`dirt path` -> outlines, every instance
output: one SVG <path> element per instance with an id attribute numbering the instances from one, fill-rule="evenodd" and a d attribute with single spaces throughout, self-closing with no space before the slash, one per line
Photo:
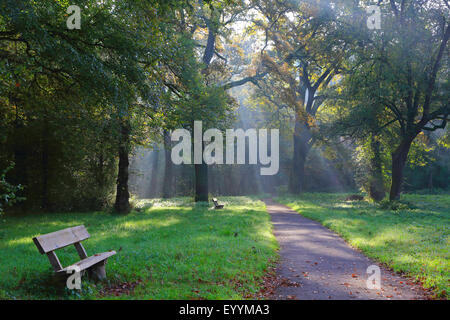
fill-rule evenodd
<path id="1" fill-rule="evenodd" d="M 400 276 L 380 266 L 381 272 L 381 290 L 368 289 L 366 283 L 368 276 L 367 269 L 369 265 L 377 265 L 358 251 L 351 247 L 340 237 L 320 224 L 304 217 L 287 207 L 269 200 L 265 200 L 268 211 L 271 215 L 274 228 L 274 233 L 281 247 L 280 251 L 281 261 L 276 273 L 281 280 L 281 285 L 276 289 L 272 298 L 277 299 L 325 300 L 334 299 L 426 299 L 423 289 L 418 285 L 414 284 L 408 279 Z"/>

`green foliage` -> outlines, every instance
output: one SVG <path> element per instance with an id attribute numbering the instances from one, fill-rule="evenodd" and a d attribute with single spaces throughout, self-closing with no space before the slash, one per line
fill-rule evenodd
<path id="1" fill-rule="evenodd" d="M 386 199 L 382 201 L 379 204 L 380 209 L 387 210 L 395 211 L 404 210 L 409 210 L 416 209 L 418 208 L 411 203 L 403 200 L 401 201 L 390 201 Z"/>
<path id="2" fill-rule="evenodd" d="M 118 5 L 111 1 L 104 1 L 100 6 L 94 1 L 82 1 L 76 4 L 82 7 L 82 30 L 68 30 L 65 25 L 67 1 L 23 1 L 18 4 L 14 1 L 5 1 L 0 8 L 0 17 L 6 22 L 2 26 L 0 41 L 1 55 L 5 62 L 0 69 L 0 97 L 5 114 L 0 123 L 8 135 L 0 147 L 2 151 L 1 162 L 16 159 L 16 168 L 10 174 L 12 179 L 25 186 L 26 207 L 46 210 L 99 209 L 111 191 L 114 172 L 114 147 L 118 139 L 117 117 L 121 117 L 128 104 L 138 95 L 145 96 L 147 88 L 144 71 L 136 60 L 136 56 L 142 51 L 143 30 L 127 30 L 127 23 L 124 18 L 129 12 L 126 4 Z"/>
<path id="3" fill-rule="evenodd" d="M 439 146 L 443 148 L 450 149 L 450 131 L 448 128 L 444 131 L 446 132 L 439 138 L 437 142 Z"/>
<path id="4" fill-rule="evenodd" d="M 82 21 L 81 30 L 68 30 L 65 24 L 67 1 L 24 1 L 19 4 L 9 0 L 0 5 L 0 54 L 1 58 L 0 69 L 0 165 L 16 160 L 16 168 L 9 173 L 14 183 L 24 185 L 27 200 L 22 209 L 45 210 L 97 210 L 105 207 L 113 195 L 119 146 L 131 153 L 135 146 L 156 141 L 164 128 L 171 129 L 182 126 L 187 115 L 219 122 L 230 114 L 226 109 L 232 104 L 222 88 L 204 85 L 201 71 L 202 65 L 196 61 L 195 48 L 190 33 L 179 32 L 179 12 L 191 14 L 185 2 L 173 2 L 169 5 L 163 1 L 101 1 L 83 0 L 76 4 L 81 7 Z M 197 111 L 192 113 L 187 112 L 191 107 Z M 123 134 L 123 127 L 127 127 L 127 134 Z M 175 112 L 170 108 L 176 104 Z"/>
<path id="5" fill-rule="evenodd" d="M 375 179 L 374 168 L 376 156 L 374 152 L 378 151 L 378 156 L 381 163 L 377 164 L 381 167 L 380 186 L 381 190 L 387 190 L 390 179 L 388 175 L 386 174 L 388 170 L 386 168 L 389 164 L 389 154 L 380 150 L 373 150 L 372 143 L 372 137 L 359 139 L 359 145 L 355 148 L 354 157 L 354 162 L 356 166 L 354 171 L 355 181 L 362 192 L 369 193 L 371 186 L 371 182 Z"/>
<path id="6" fill-rule="evenodd" d="M 385 152 L 390 154 L 386 168 L 392 164 L 392 173 L 385 169 L 384 175 L 390 174 L 392 178 L 392 185 L 395 190 L 391 190 L 391 197 L 397 198 L 401 189 L 403 170 L 406 161 L 410 166 L 417 167 L 424 166 L 435 160 L 431 155 L 434 147 L 428 141 L 424 133 L 446 127 L 450 111 L 448 104 L 448 78 L 449 66 L 444 54 L 448 54 L 447 42 L 450 30 L 448 24 L 440 21 L 447 21 L 448 14 L 447 5 L 442 1 L 426 1 L 420 4 L 414 1 L 402 1 L 401 5 L 395 1 L 379 3 L 383 13 L 382 32 L 373 32 L 363 27 L 360 40 L 352 46 L 352 56 L 347 61 L 342 73 L 342 81 L 335 83 L 334 88 L 330 93 L 330 100 L 335 112 L 330 114 L 332 125 L 331 136 L 337 133 L 355 139 L 361 139 L 370 135 L 375 135 L 379 138 Z M 355 19 L 357 25 L 360 21 Z"/>
<path id="7" fill-rule="evenodd" d="M 390 156 L 405 133 L 401 122 L 411 118 L 416 124 L 423 109 L 425 94 L 417 94 L 416 115 L 407 105 L 408 92 L 413 88 L 420 92 L 427 87 L 432 62 L 443 34 L 440 17 L 443 3 L 433 6 L 419 6 L 412 1 L 405 1 L 404 24 L 399 23 L 389 4 L 383 3 L 383 33 L 367 30 L 365 9 L 353 1 L 340 0 L 330 4 L 328 0 L 291 2 L 257 1 L 150 1 L 81 0 L 77 3 L 82 9 L 82 30 L 67 30 L 66 24 L 68 1 L 26 1 L 4 0 L 0 8 L 0 168 L 13 161 L 17 164 L 5 179 L 12 184 L 26 186 L 22 192 L 27 199 L 20 209 L 47 210 L 91 210 L 105 208 L 114 194 L 118 148 L 124 148 L 130 156 L 138 147 L 160 142 L 163 132 L 182 127 L 190 129 L 194 120 L 202 120 L 205 127 L 227 128 L 237 124 L 235 114 L 238 103 L 243 106 L 242 95 L 253 96 L 245 106 L 260 111 L 253 124 L 281 128 L 282 167 L 278 184 L 288 180 L 292 166 L 294 120 L 307 128 L 305 136 L 311 134 L 310 145 L 319 146 L 309 154 L 305 186 L 310 190 L 325 190 L 332 172 L 335 185 L 354 188 L 353 171 L 356 162 L 358 183 L 366 191 L 370 182 L 371 156 L 367 141 L 368 133 L 374 134 L 380 140 L 384 183 L 390 179 Z M 406 171 L 407 189 L 448 188 L 446 154 L 441 149 L 448 145 L 448 134 L 435 138 L 420 134 L 411 147 Z M 432 97 L 430 114 L 437 117 L 435 123 L 439 124 L 448 96 L 448 59 L 442 59 Z M 225 90 L 231 80 L 261 73 L 256 90 L 233 90 L 242 97 L 235 99 Z M 339 143 L 340 136 L 351 137 L 354 145 L 334 148 L 326 142 Z M 214 40 L 211 60 L 205 57 L 209 34 Z M 235 29 L 245 25 L 232 23 L 244 18 L 253 22 L 246 24 L 242 35 Z M 266 35 L 268 43 L 262 52 L 254 52 Z M 334 123 L 328 135 L 322 133 L 330 123 Z M 356 145 L 357 159 L 349 159 Z M 249 168 L 243 166 L 237 177 Z M 187 185 L 193 176 L 186 176 Z"/>
<path id="8" fill-rule="evenodd" d="M 0 216 L 4 212 L 4 208 L 13 205 L 18 202 L 26 200 L 24 199 L 26 198 L 17 196 L 18 192 L 24 188 L 20 185 L 12 185 L 6 181 L 6 176 L 7 172 L 11 170 L 14 166 L 14 164 L 9 164 L 11 165 L 0 173 Z"/>

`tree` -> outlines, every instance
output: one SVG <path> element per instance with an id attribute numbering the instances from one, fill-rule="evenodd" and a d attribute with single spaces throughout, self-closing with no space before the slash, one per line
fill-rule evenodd
<path id="1" fill-rule="evenodd" d="M 67 4 L 53 1 L 27 2 L 6 1 L 0 8 L 0 56 L 2 60 L 0 66 L 0 97 L 6 105 L 7 117 L 4 123 L 9 132 L 5 144 L 7 158 L 11 155 L 17 167 L 10 173 L 17 180 L 32 180 L 27 178 L 28 164 L 37 162 L 30 160 L 40 156 L 39 185 L 26 188 L 27 192 L 40 190 L 40 206 L 44 211 L 52 208 L 51 189 L 57 185 L 52 169 L 64 167 L 60 160 L 68 154 L 73 156 L 62 171 L 70 171 L 71 179 L 78 174 L 77 169 L 83 166 L 81 158 L 86 157 L 90 159 L 99 154 L 104 161 L 103 153 L 108 150 L 105 146 L 115 144 L 119 160 L 118 211 L 124 212 L 128 210 L 128 194 L 126 190 L 127 177 L 126 172 L 128 151 L 134 138 L 139 136 L 133 125 L 133 107 L 139 99 L 147 101 L 154 96 L 142 60 L 149 64 L 157 55 L 144 39 L 152 39 L 153 25 L 130 19 L 139 15 L 139 11 L 131 5 L 136 3 L 130 0 L 119 4 L 115 1 L 103 1 L 101 5 L 94 1 L 85 0 L 79 3 L 82 8 L 82 28 L 78 30 L 68 30 L 65 23 Z M 77 137 L 82 144 L 76 149 L 73 129 L 77 132 L 81 126 L 88 129 Z M 103 145 L 97 143 L 96 136 L 101 131 L 96 128 L 104 128 Z M 31 196 L 27 201 L 36 202 Z M 155 0 L 153 8 L 158 8 Z M 78 161 L 77 166 L 70 167 Z"/>
<path id="2" fill-rule="evenodd" d="M 406 60 L 396 56 L 394 62 L 400 63 L 397 67 L 401 72 L 399 82 L 402 86 L 396 90 L 398 99 L 387 101 L 387 106 L 400 125 L 400 141 L 392 155 L 392 181 L 390 193 L 390 200 L 397 200 L 400 196 L 403 177 L 403 170 L 413 141 L 422 130 L 432 131 L 445 127 L 450 117 L 450 108 L 448 90 L 448 64 L 442 67 L 442 62 L 448 62 L 448 58 L 443 61 L 443 57 L 448 50 L 447 45 L 450 35 L 450 23 L 448 13 L 443 5 L 449 6 L 446 1 L 439 3 L 436 9 L 429 0 L 424 4 L 418 4 L 412 1 L 405 3 L 398 9 L 396 1 L 391 1 L 391 9 L 394 15 L 393 25 L 395 29 L 394 38 L 400 41 L 400 53 L 408 53 Z M 424 12 L 428 4 L 432 9 Z M 424 64 L 416 63 L 425 60 Z M 446 74 L 447 78 L 441 78 Z"/>
<path id="3" fill-rule="evenodd" d="M 233 100 L 225 91 L 249 82 L 254 82 L 263 77 L 265 73 L 259 71 L 254 75 L 249 75 L 237 80 L 231 78 L 236 75 L 227 70 L 227 59 L 222 55 L 223 45 L 229 36 L 229 31 L 232 24 L 245 16 L 248 8 L 242 3 L 238 1 L 229 1 L 225 2 L 200 0 L 181 9 L 178 13 L 179 21 L 177 25 L 179 26 L 178 32 L 182 35 L 182 43 L 186 45 L 185 55 L 177 60 L 178 66 L 171 67 L 169 71 L 179 70 L 174 72 L 176 80 L 165 84 L 173 94 L 174 102 L 170 103 L 175 109 L 172 113 L 171 119 L 179 119 L 177 123 L 192 130 L 194 121 L 203 120 L 204 127 L 226 128 L 224 126 L 233 116 L 232 111 L 234 107 Z M 202 164 L 194 164 L 195 178 L 195 201 L 208 201 L 208 166 L 202 160 Z M 192 45 L 196 49 L 194 58 L 188 48 Z M 172 129 L 173 125 L 169 125 L 167 129 Z M 191 110 L 187 115 L 186 110 Z M 184 100 L 184 104 L 179 103 Z M 168 121 L 173 124 L 173 120 Z"/>
<path id="4" fill-rule="evenodd" d="M 397 200 L 400 196 L 404 170 L 411 147 L 416 137 L 424 131 L 433 131 L 445 127 L 449 118 L 450 110 L 448 90 L 449 86 L 448 77 L 449 70 L 448 61 L 448 42 L 450 35 L 450 26 L 448 12 L 449 4 L 445 1 L 423 1 L 419 3 L 414 1 L 391 1 L 383 5 L 383 31 L 368 33 L 365 41 L 355 48 L 353 56 L 353 67 L 348 75 L 354 80 L 349 82 L 359 94 L 353 96 L 358 114 L 374 114 L 371 109 L 377 108 L 376 117 L 384 121 L 379 121 L 376 131 L 385 133 L 391 149 L 391 177 L 390 200 Z"/>
<path id="5" fill-rule="evenodd" d="M 318 126 L 316 117 L 320 107 L 324 105 L 326 96 L 322 93 L 332 81 L 334 77 L 340 73 L 341 64 L 348 54 L 348 43 L 352 34 L 341 23 L 338 18 L 338 12 L 334 11 L 328 1 L 291 3 L 290 1 L 280 1 L 275 4 L 269 1 L 257 4 L 258 8 L 265 20 L 257 20 L 256 24 L 265 32 L 265 47 L 269 48 L 268 53 L 263 55 L 263 60 L 271 75 L 259 86 L 260 90 L 256 94 L 262 96 L 262 100 L 272 104 L 279 110 L 286 108 L 291 110 L 294 115 L 292 174 L 289 184 L 289 192 L 294 193 L 302 193 L 305 176 L 305 164 L 308 154 L 315 142 L 315 132 Z"/>

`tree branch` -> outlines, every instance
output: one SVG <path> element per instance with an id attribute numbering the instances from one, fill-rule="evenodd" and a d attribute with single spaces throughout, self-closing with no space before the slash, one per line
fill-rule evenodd
<path id="1" fill-rule="evenodd" d="M 433 91 L 436 79 L 440 64 L 448 41 L 450 36 L 450 23 L 446 29 L 443 39 L 441 43 L 437 57 L 432 70 L 431 76 L 429 80 L 427 89 L 425 95 L 425 99 L 423 109 L 423 114 L 422 118 L 418 124 L 417 130 L 421 130 L 430 119 L 429 116 L 429 112 L 431 101 Z"/>
<path id="2" fill-rule="evenodd" d="M 228 90 L 234 87 L 240 86 L 247 83 L 248 82 L 256 83 L 264 77 L 269 72 L 264 72 L 262 73 L 256 74 L 255 76 L 251 76 L 238 80 L 230 82 L 222 86 L 222 87 L 224 90 Z"/>

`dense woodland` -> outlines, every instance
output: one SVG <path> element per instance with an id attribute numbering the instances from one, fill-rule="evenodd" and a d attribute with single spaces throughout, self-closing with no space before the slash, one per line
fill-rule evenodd
<path id="1" fill-rule="evenodd" d="M 130 197 L 169 197 L 189 194 L 197 201 L 208 201 L 208 195 L 240 195 L 244 194 L 361 191 L 375 201 L 400 199 L 402 191 L 443 192 L 450 189 L 450 139 L 447 123 L 450 119 L 449 72 L 450 3 L 445 0 L 401 0 L 377 1 L 381 12 L 381 29 L 368 29 L 366 8 L 372 1 L 340 0 L 226 0 L 146 0 L 97 1 L 78 0 L 76 4 L 81 8 L 81 29 L 69 30 L 66 25 L 68 1 L 43 0 L 33 1 L 2 0 L 0 7 L 0 212 L 37 212 L 98 210 L 110 207 L 120 213 L 130 212 Z M 280 172 L 273 176 L 260 176 L 257 165 L 173 165 L 170 158 L 172 144 L 169 133 L 178 128 L 192 129 L 194 120 L 202 120 L 204 128 L 280 128 Z"/>

